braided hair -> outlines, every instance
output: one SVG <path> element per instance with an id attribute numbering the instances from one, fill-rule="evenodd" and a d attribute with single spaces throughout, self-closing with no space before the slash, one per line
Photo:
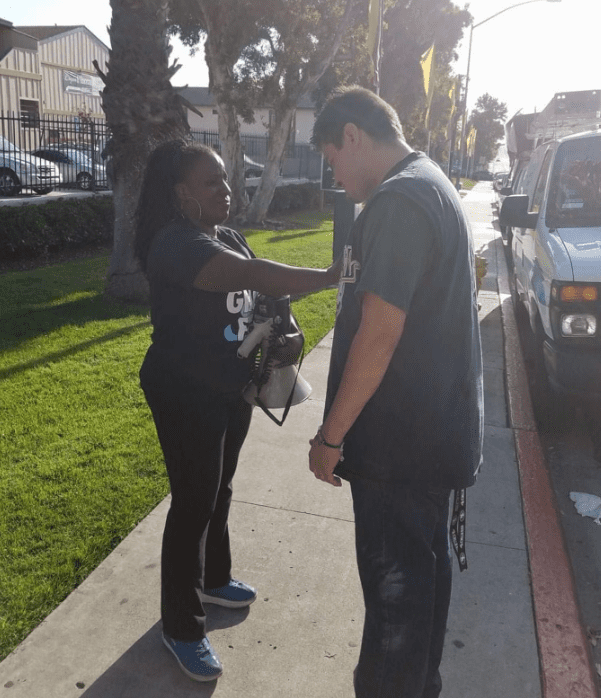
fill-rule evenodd
<path id="1" fill-rule="evenodd" d="M 135 227 L 134 250 L 143 271 L 146 271 L 148 253 L 155 235 L 172 220 L 182 217 L 179 201 L 174 186 L 183 181 L 197 161 L 203 157 L 215 155 L 215 151 L 207 146 L 180 140 L 174 140 L 158 146 L 151 154 L 146 167 L 135 216 Z"/>

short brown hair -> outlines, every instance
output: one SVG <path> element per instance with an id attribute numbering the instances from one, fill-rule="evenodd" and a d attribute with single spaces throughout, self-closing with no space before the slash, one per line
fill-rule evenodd
<path id="1" fill-rule="evenodd" d="M 374 93 L 364 88 L 357 86 L 338 88 L 329 99 L 318 116 L 314 125 L 311 142 L 316 148 L 321 149 L 328 144 L 332 144 L 338 148 L 342 148 L 344 126 L 348 123 L 352 123 L 362 130 L 375 140 L 384 143 L 393 143 L 399 140 L 404 140 L 402 127 L 398 115 L 393 107 Z"/>

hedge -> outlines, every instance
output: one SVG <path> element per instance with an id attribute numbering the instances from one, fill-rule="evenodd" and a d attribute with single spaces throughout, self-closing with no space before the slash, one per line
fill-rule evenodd
<path id="1" fill-rule="evenodd" d="M 17 206 L 0 206 L 0 259 L 9 261 L 40 257 L 50 253 L 81 248 L 94 245 L 112 245 L 114 222 L 113 201 L 111 196 L 94 196 L 85 198 L 63 199 L 42 204 Z"/>
<path id="2" fill-rule="evenodd" d="M 8 262 L 38 258 L 53 253 L 79 249 L 92 246 L 111 246 L 113 238 L 114 213 L 112 196 L 90 196 L 92 197 L 59 199 L 42 204 L 17 206 L 0 206 L 0 259 Z M 317 208 L 320 188 L 318 183 L 304 183 L 277 188 L 269 209 L 270 214 L 292 210 Z M 249 195 L 253 194 L 256 188 L 249 188 Z"/>
<path id="3" fill-rule="evenodd" d="M 293 184 L 277 187 L 275 193 L 268 210 L 269 213 L 274 213 L 292 210 L 307 209 L 315 209 L 319 204 L 320 185 L 316 182 L 307 182 L 300 184 Z M 251 199 L 256 190 L 256 187 L 247 187 L 247 191 Z"/>

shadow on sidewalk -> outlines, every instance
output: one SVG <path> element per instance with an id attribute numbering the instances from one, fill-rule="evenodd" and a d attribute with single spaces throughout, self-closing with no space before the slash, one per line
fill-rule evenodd
<path id="1" fill-rule="evenodd" d="M 178 666 L 174 658 L 164 645 L 162 639 L 162 623 L 158 621 L 89 687 L 78 686 L 86 689 L 81 694 L 82 698 L 206 698 L 213 695 L 217 687 L 217 680 L 205 683 L 197 682 L 185 676 Z M 209 632 L 231 627 L 244 622 L 250 613 L 248 608 L 238 610 L 224 609 L 210 604 L 207 610 L 207 628 Z"/>

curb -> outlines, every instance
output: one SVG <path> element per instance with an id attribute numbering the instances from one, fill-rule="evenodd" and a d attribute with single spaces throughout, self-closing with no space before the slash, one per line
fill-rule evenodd
<path id="1" fill-rule="evenodd" d="M 510 291 L 508 271 L 504 254 L 499 254 L 498 290 L 501 306 L 506 372 L 506 387 L 510 426 L 514 434 L 526 533 L 535 621 L 541 672 L 543 698 L 598 698 L 596 680 L 590 648 L 584 632 L 576 597 L 572 569 L 560 521 L 559 512 L 533 413 L 527 378 Z"/>

